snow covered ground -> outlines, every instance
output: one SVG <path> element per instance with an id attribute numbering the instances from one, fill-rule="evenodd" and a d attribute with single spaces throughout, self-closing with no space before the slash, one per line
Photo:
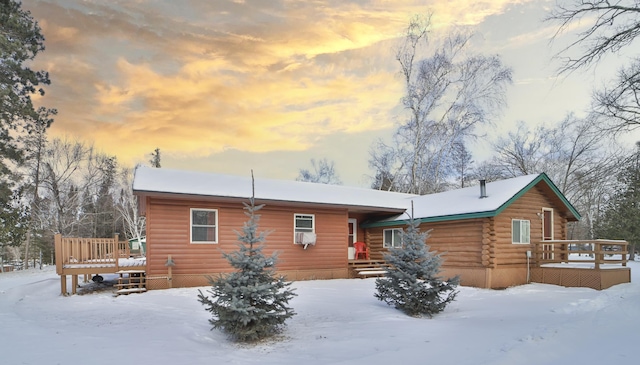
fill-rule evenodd
<path id="1" fill-rule="evenodd" d="M 197 300 L 197 288 L 162 290 L 116 297 L 109 291 L 66 297 L 59 296 L 60 284 L 54 268 L 0 274 L 0 364 L 252 364 L 506 364 L 637 364 L 640 355 L 636 351 L 640 322 L 640 262 L 630 262 L 633 283 L 618 285 L 603 291 L 538 284 L 531 284 L 500 291 L 461 287 L 457 300 L 441 314 L 431 319 L 409 317 L 373 298 L 375 279 L 308 281 L 294 283 L 298 296 L 290 303 L 297 313 L 277 340 L 253 345 L 240 345 L 228 342 L 222 332 L 210 331 L 209 314 Z"/>

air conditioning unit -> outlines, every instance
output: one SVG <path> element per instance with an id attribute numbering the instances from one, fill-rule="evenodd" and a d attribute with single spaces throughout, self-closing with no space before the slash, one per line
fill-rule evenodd
<path id="1" fill-rule="evenodd" d="M 308 245 L 315 245 L 316 241 L 316 234 L 312 232 L 297 232 L 295 235 L 295 242 L 293 243 L 297 244 L 304 245 L 304 249 L 306 249 Z"/>

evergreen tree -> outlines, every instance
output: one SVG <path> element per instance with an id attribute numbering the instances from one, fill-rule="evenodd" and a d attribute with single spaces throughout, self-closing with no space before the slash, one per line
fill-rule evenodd
<path id="1" fill-rule="evenodd" d="M 55 114 L 55 110 L 41 109 L 37 111 L 33 104 L 31 97 L 35 94 L 44 95 L 44 90 L 38 86 L 50 84 L 48 72 L 31 70 L 28 65 L 44 47 L 44 38 L 38 25 L 29 12 L 21 9 L 21 2 L 13 0 L 0 0 L 0 155 L 0 204 L 7 204 L 11 199 L 10 171 L 15 164 L 21 163 L 24 156 L 23 146 L 17 141 L 16 136 L 32 133 L 39 122 L 45 121 L 47 128 L 52 120 L 46 116 Z"/>
<path id="2" fill-rule="evenodd" d="M 263 243 L 265 239 L 265 232 L 257 233 L 259 215 L 254 214 L 264 205 L 256 206 L 252 197 L 249 204 L 243 203 L 249 220 L 245 223 L 241 232 L 237 232 L 239 241 L 237 251 L 222 254 L 236 271 L 226 276 L 221 275 L 216 278 L 209 278 L 212 288 L 207 291 L 212 297 L 207 296 L 200 291 L 198 297 L 200 303 L 213 315 L 209 322 L 213 325 L 213 329 L 221 329 L 228 334 L 231 339 L 244 342 L 260 340 L 279 332 L 287 319 L 296 314 L 287 306 L 289 301 L 295 295 L 289 287 L 292 282 L 287 282 L 283 276 L 276 277 L 275 268 L 277 258 L 275 253 L 270 257 L 266 257 L 263 253 Z"/>
<path id="3" fill-rule="evenodd" d="M 425 243 L 429 232 L 420 232 L 419 227 L 420 222 L 415 220 L 411 217 L 406 230 L 401 233 L 402 248 L 393 248 L 383 257 L 390 266 L 385 276 L 376 280 L 376 292 L 374 296 L 378 299 L 387 303 L 411 316 L 425 315 L 430 317 L 444 310 L 447 304 L 453 301 L 458 293 L 454 290 L 459 283 L 458 277 L 450 278 L 444 281 L 439 275 L 442 258 L 429 250 L 429 246 Z"/>
<path id="4" fill-rule="evenodd" d="M 151 167 L 157 168 L 161 168 L 161 153 L 159 148 L 156 148 L 151 154 L 151 158 L 149 161 Z"/>
<path id="5" fill-rule="evenodd" d="M 604 210 L 600 216 L 594 227 L 596 238 L 604 238 L 621 239 L 626 240 L 629 244 L 630 259 L 635 260 L 635 249 L 640 246 L 640 228 L 637 217 L 640 216 L 640 142 L 637 142 L 635 152 L 627 161 L 618 175 L 618 186 L 606 202 Z"/>

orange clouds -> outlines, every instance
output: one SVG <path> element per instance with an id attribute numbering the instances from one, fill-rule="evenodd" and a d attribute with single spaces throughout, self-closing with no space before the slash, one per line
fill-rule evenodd
<path id="1" fill-rule="evenodd" d="M 126 161 L 137 159 L 157 147 L 169 154 L 205 156 L 229 149 L 258 152 L 305 150 L 324 137 L 336 133 L 355 133 L 390 127 L 393 122 L 393 108 L 397 106 L 403 91 L 392 49 L 412 14 L 434 11 L 434 24 L 440 28 L 452 24 L 476 24 L 489 15 L 499 13 L 512 1 L 455 1 L 455 8 L 450 1 L 433 1 L 425 6 L 424 1 L 344 1 L 194 2 L 178 6 L 172 2 L 128 2 L 120 4 L 68 0 L 39 2 L 24 0 L 24 6 L 32 11 L 43 27 L 47 48 L 37 62 L 52 73 L 53 84 L 48 91 L 53 97 L 43 100 L 60 111 L 52 130 L 54 134 L 71 134 L 96 141 L 96 145 Z"/>

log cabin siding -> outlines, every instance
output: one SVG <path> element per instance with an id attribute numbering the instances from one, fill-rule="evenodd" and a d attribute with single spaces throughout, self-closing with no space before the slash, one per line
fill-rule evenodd
<path id="1" fill-rule="evenodd" d="M 482 267 L 483 241 L 482 242 L 485 219 L 469 219 L 465 220 L 431 223 L 424 223 L 420 225 L 420 231 L 425 232 L 431 230 L 428 238 L 426 242 L 430 247 L 432 251 L 442 254 L 443 262 L 443 266 L 452 267 Z M 406 225 L 402 225 L 395 227 L 383 227 L 370 228 L 368 231 L 368 242 L 371 252 L 372 259 L 382 259 L 384 254 L 389 251 L 383 245 L 383 229 L 398 228 L 406 229 Z"/>
<path id="2" fill-rule="evenodd" d="M 247 220 L 241 203 L 219 203 L 157 198 L 150 198 L 147 210 L 147 241 L 148 275 L 166 275 L 167 269 L 164 265 L 169 254 L 174 261 L 173 274 L 178 275 L 203 275 L 231 271 L 229 264 L 222 256 L 222 251 L 229 252 L 237 249 L 237 233 Z M 264 253 L 270 256 L 274 251 L 279 252 L 277 270 L 282 271 L 326 269 L 345 269 L 347 265 L 347 227 L 348 215 L 346 210 L 265 206 L 260 212 L 259 231 L 270 231 L 266 239 Z M 190 243 L 190 208 L 218 209 L 218 243 Z M 316 245 L 309 245 L 306 250 L 300 245 L 294 245 L 294 216 L 296 214 L 314 214 L 315 218 Z"/>
<path id="3" fill-rule="evenodd" d="M 543 208 L 553 208 L 553 230 L 554 238 L 559 239 L 566 239 L 566 232 L 565 228 L 567 219 L 559 214 L 560 210 L 548 197 L 543 191 L 536 186 L 528 191 L 514 202 L 495 218 L 496 255 L 495 260 L 496 265 L 501 267 L 516 266 L 522 266 L 527 264 L 526 252 L 532 250 L 532 244 L 516 244 L 512 243 L 512 219 L 530 220 L 530 242 L 533 243 L 542 241 L 543 233 L 543 225 L 541 217 L 537 214 L 542 214 Z"/>

